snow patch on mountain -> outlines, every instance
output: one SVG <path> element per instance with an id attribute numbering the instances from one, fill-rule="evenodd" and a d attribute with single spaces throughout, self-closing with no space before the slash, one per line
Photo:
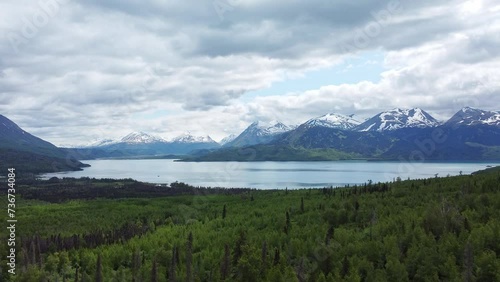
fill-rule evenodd
<path id="1" fill-rule="evenodd" d="M 216 143 L 211 137 L 207 135 L 205 136 L 194 136 L 189 133 L 185 133 L 181 135 L 172 139 L 171 142 L 182 143 Z"/>
<path id="2" fill-rule="evenodd" d="M 88 145 L 86 146 L 89 147 L 97 147 L 109 145 L 115 144 L 119 142 L 119 141 L 111 139 L 101 139 L 103 140 L 98 140 L 94 141 Z"/>
<path id="3" fill-rule="evenodd" d="M 325 115 L 315 118 L 309 120 L 304 124 L 309 127 L 324 127 L 341 129 L 348 130 L 352 129 L 361 124 L 362 123 L 352 117 L 354 115 L 347 116 L 340 114 L 330 113 Z"/>
<path id="4" fill-rule="evenodd" d="M 397 108 L 392 110 L 381 113 L 364 122 L 356 128 L 359 131 L 378 131 L 395 130 L 405 128 L 416 128 L 435 127 L 439 125 L 440 123 L 428 113 L 419 108 L 407 109 L 401 109 Z"/>
<path id="5" fill-rule="evenodd" d="M 446 122 L 447 125 L 463 125 L 468 126 L 479 125 L 500 126 L 500 112 L 496 111 L 487 111 L 474 108 L 470 107 L 464 107 Z"/>
<path id="6" fill-rule="evenodd" d="M 144 132 L 132 132 L 126 136 L 121 139 L 120 142 L 124 143 L 133 144 L 141 144 L 139 143 L 145 144 L 162 142 L 166 141 L 160 137 L 158 137 L 148 134 Z"/>
<path id="7" fill-rule="evenodd" d="M 255 132 L 257 136 L 268 136 L 275 135 L 287 132 L 293 129 L 292 127 L 286 125 L 279 121 L 263 122 L 258 121 L 253 123 L 249 126 L 247 130 L 251 130 Z"/>
<path id="8" fill-rule="evenodd" d="M 236 140 L 237 135 L 233 134 L 228 135 L 230 136 L 225 137 L 220 141 L 219 142 L 220 145 L 224 145 L 229 143 L 233 141 L 235 138 Z"/>

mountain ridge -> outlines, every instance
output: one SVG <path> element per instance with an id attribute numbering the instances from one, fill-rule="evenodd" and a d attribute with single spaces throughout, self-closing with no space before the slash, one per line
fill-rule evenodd
<path id="1" fill-rule="evenodd" d="M 474 108 L 470 107 L 464 107 L 449 119 L 445 124 L 452 126 L 468 126 L 481 124 L 485 125 L 498 126 L 500 127 L 500 111 L 487 111 Z"/>
<path id="2" fill-rule="evenodd" d="M 380 113 L 362 124 L 358 127 L 345 129 L 320 126 L 308 126 L 306 122 L 293 130 L 284 133 L 268 143 L 248 145 L 237 147 L 232 150 L 217 152 L 210 152 L 203 156 L 190 159 L 196 161 L 224 161 L 243 160 L 238 151 L 252 150 L 259 160 L 277 160 L 281 156 L 283 160 L 290 160 L 283 151 L 288 151 L 292 155 L 304 157 L 304 161 L 316 159 L 302 152 L 298 155 L 296 151 L 304 149 L 313 152 L 319 150 L 332 150 L 355 158 L 389 160 L 412 159 L 416 155 L 426 160 L 500 160 L 500 128 L 495 121 L 497 120 L 497 112 L 491 112 L 478 115 L 467 115 L 462 118 L 475 120 L 478 122 L 466 123 L 459 127 L 453 126 L 450 122 L 440 123 L 424 111 L 417 108 L 404 110 L 398 109 Z M 330 154 L 333 161 L 338 159 L 339 154 Z M 436 141 L 436 135 L 441 135 L 447 137 Z M 273 154 L 276 150 L 281 151 L 279 155 Z M 373 126 L 374 121 L 379 123 Z M 388 117 L 389 113 L 395 115 Z"/>
<path id="3" fill-rule="evenodd" d="M 9 167 L 13 167 L 20 172 L 50 172 L 74 170 L 81 170 L 82 167 L 89 166 L 80 162 L 63 150 L 48 142 L 25 131 L 15 123 L 3 115 L 0 115 L 0 167 L 4 169 Z"/>
<path id="4" fill-rule="evenodd" d="M 224 147 L 239 147 L 249 145 L 262 144 L 270 142 L 280 135 L 293 129 L 293 127 L 286 125 L 279 121 L 264 122 L 256 121 L 251 124 L 241 133 L 233 140 L 225 144 Z"/>
<path id="5" fill-rule="evenodd" d="M 433 117 L 425 111 L 419 108 L 405 109 L 396 108 L 391 110 L 382 112 L 365 121 L 354 129 L 357 131 L 380 131 L 395 130 L 405 128 L 414 128 L 435 127 L 441 124 Z"/>
<path id="6" fill-rule="evenodd" d="M 351 117 L 354 115 L 346 116 L 341 114 L 335 113 L 329 113 L 306 121 L 303 125 L 310 127 L 317 127 L 315 126 L 343 129 L 352 129 L 361 124 L 362 123 L 357 120 Z"/>
<path id="7" fill-rule="evenodd" d="M 219 150 L 249 148 L 256 145 L 273 160 L 285 156 L 288 151 L 295 161 L 302 156 L 306 159 L 311 159 L 305 151 L 310 150 L 316 160 L 320 151 L 335 159 L 339 156 L 372 159 L 396 159 L 402 155 L 421 150 L 414 144 L 422 139 L 432 139 L 432 132 L 444 131 L 449 138 L 442 144 L 434 144 L 435 151 L 425 158 L 440 160 L 456 159 L 473 160 L 500 158 L 500 111 L 486 111 L 469 107 L 465 107 L 456 113 L 447 121 L 442 123 L 420 108 L 404 109 L 398 108 L 380 113 L 361 123 L 349 115 L 330 113 L 309 120 L 297 127 L 286 125 L 280 121 L 266 122 L 253 122 L 243 132 L 227 143 L 222 142 L 218 143 L 208 136 L 193 136 L 188 132 L 168 141 L 162 138 L 143 132 L 133 132 L 118 140 L 105 139 L 86 148 L 73 148 L 61 150 L 49 143 L 31 135 L 3 116 L 0 116 L 0 147 L 4 155 L 12 156 L 22 151 L 24 160 L 29 158 L 29 154 L 37 154 L 49 158 L 57 158 L 61 160 L 69 157 L 78 159 L 144 157 L 152 156 L 157 158 L 168 155 L 190 155 L 208 160 L 217 151 L 217 159 L 222 160 L 225 156 Z M 279 148 L 279 154 L 274 154 L 272 148 Z M 265 155 L 259 159 L 266 159 Z"/>

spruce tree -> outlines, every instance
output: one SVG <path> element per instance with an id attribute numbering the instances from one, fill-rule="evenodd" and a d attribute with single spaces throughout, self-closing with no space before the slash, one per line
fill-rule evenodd
<path id="1" fill-rule="evenodd" d="M 475 279 L 473 271 L 474 266 L 473 249 L 471 243 L 468 241 L 465 246 L 464 255 L 464 281 L 468 282 L 476 280 Z"/>
<path id="2" fill-rule="evenodd" d="M 349 268 L 350 268 L 349 262 L 347 256 L 344 256 L 344 258 L 342 262 L 341 275 L 342 278 L 345 278 L 349 272 Z"/>
<path id="3" fill-rule="evenodd" d="M 176 282 L 176 263 L 177 249 L 175 245 L 172 250 L 172 256 L 169 271 L 169 282 Z"/>
<path id="4" fill-rule="evenodd" d="M 327 232 L 325 240 L 325 245 L 329 246 L 328 245 L 330 244 L 330 240 L 333 238 L 334 232 L 334 226 L 332 225 L 331 224 Z"/>
<path id="5" fill-rule="evenodd" d="M 261 276 L 264 278 L 267 267 L 267 243 L 265 240 L 262 245 L 261 256 Z"/>
<path id="6" fill-rule="evenodd" d="M 227 244 L 225 244 L 224 249 L 224 255 L 223 260 L 221 264 L 221 280 L 223 280 L 227 279 L 229 275 L 230 265 L 230 252 L 229 245 Z"/>
<path id="7" fill-rule="evenodd" d="M 278 248 L 276 248 L 275 251 L 273 265 L 278 265 L 280 262 L 280 252 Z"/>
<path id="8" fill-rule="evenodd" d="M 152 262 L 151 277 L 151 281 L 154 282 L 158 282 L 158 275 L 157 262 L 155 257 Z"/>
<path id="9" fill-rule="evenodd" d="M 98 254 L 96 266 L 95 281 L 98 282 L 103 282 L 102 265 L 102 258 L 101 254 Z"/>
<path id="10" fill-rule="evenodd" d="M 192 282 L 193 281 L 192 266 L 192 256 L 193 240 L 193 236 L 191 231 L 188 236 L 188 238 L 186 246 L 186 279 L 188 282 Z"/>

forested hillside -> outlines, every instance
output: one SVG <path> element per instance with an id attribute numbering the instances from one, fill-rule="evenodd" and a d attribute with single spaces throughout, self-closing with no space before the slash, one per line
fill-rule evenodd
<path id="1" fill-rule="evenodd" d="M 74 155 L 69 155 L 64 151 L 50 143 L 30 134 L 22 129 L 13 122 L 4 116 L 0 114 L 0 169 L 4 171 L 11 167 L 15 167 L 20 171 L 31 173 L 51 172 L 75 170 L 81 170 L 82 167 L 89 166 L 77 161 Z"/>
<path id="2" fill-rule="evenodd" d="M 197 189 L 182 183 L 174 183 L 169 187 L 152 187 L 132 181 L 99 181 L 88 179 L 71 181 L 54 179 L 36 185 L 26 182 L 17 187 L 22 200 L 18 200 L 18 238 L 22 246 L 18 248 L 17 276 L 6 274 L 5 248 L 1 248 L 2 281 L 489 281 L 500 281 L 500 169 L 491 169 L 474 175 L 393 182 L 380 184 L 369 182 L 365 185 L 335 189 L 270 190 L 266 191 L 249 190 Z M 81 199 L 70 198 L 59 193 L 60 201 L 54 201 L 52 196 L 73 185 L 81 185 Z M 99 187 L 107 189 L 103 195 L 93 194 Z M 117 192 L 114 200 L 107 197 L 114 188 Z M 165 190 L 155 198 L 153 188 Z M 144 191 L 144 197 L 140 197 L 138 191 Z"/>

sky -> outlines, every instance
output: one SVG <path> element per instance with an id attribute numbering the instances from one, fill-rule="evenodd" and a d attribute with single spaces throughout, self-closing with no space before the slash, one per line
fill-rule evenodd
<path id="1" fill-rule="evenodd" d="M 469 106 L 487 110 L 500 110 L 500 2 L 493 0 L 394 0 L 388 1 L 352 0 L 213 0 L 187 1 L 151 0 L 1 0 L 0 5 L 0 113 L 34 135 L 58 145 L 85 144 L 97 139 L 120 138 L 133 131 L 142 131 L 168 139 L 186 132 L 196 135 L 209 135 L 215 140 L 240 132 L 253 122 L 277 120 L 294 125 L 327 113 L 354 114 L 363 119 L 389 109 L 421 107 L 439 120 L 446 120 L 463 107 Z"/>

